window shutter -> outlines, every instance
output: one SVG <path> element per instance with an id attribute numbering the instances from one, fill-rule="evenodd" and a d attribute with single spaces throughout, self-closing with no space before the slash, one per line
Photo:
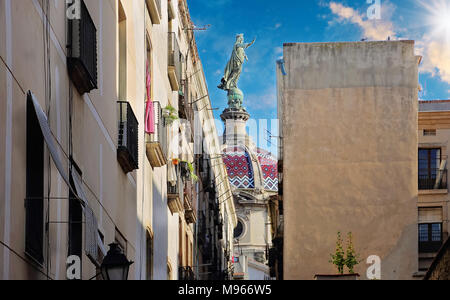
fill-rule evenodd
<path id="1" fill-rule="evenodd" d="M 443 213 L 442 208 L 419 208 L 419 224 L 436 223 L 441 223 L 443 219 Z"/>

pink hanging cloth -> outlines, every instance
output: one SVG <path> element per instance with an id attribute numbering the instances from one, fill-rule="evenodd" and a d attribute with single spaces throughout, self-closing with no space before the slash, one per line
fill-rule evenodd
<path id="1" fill-rule="evenodd" d="M 149 70 L 149 63 L 147 62 L 146 78 L 147 98 L 145 114 L 145 131 L 147 134 L 151 134 L 155 133 L 154 114 L 154 107 L 153 102 L 151 98 L 151 78 Z"/>

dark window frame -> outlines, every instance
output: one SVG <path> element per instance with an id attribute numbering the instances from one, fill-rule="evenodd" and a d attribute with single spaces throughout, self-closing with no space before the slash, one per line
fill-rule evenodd
<path id="1" fill-rule="evenodd" d="M 418 148 L 418 186 L 419 190 L 428 190 L 435 189 L 436 180 L 439 173 L 442 177 L 440 184 L 436 189 L 447 189 L 447 170 L 440 170 L 440 166 L 442 162 L 443 158 L 442 152 L 443 152 L 442 148 L 438 147 L 432 148 Z M 423 167 L 424 163 L 427 165 Z"/>
<path id="2" fill-rule="evenodd" d="M 74 255 L 78 256 L 81 260 L 83 252 L 83 209 L 79 200 L 75 194 L 70 190 L 69 193 L 69 218 L 68 235 L 69 239 L 68 250 L 68 256 Z M 75 186 L 73 182 L 72 174 L 70 174 L 70 179 L 72 187 Z M 80 176 L 81 179 L 81 173 Z"/>
<path id="3" fill-rule="evenodd" d="M 443 223 L 441 222 L 434 222 L 432 223 L 422 223 L 418 225 L 418 230 L 419 252 L 421 253 L 433 253 L 438 252 L 443 243 Z M 439 225 L 440 227 L 440 241 L 433 241 L 433 225 Z M 425 224 L 427 227 L 427 240 L 425 241 L 421 241 L 421 229 Z"/>
<path id="4" fill-rule="evenodd" d="M 424 159 L 420 159 L 420 152 L 423 151 L 429 152 L 427 154 L 427 169 L 419 169 L 419 171 L 422 170 L 427 170 L 427 174 L 428 176 L 432 176 L 432 170 L 435 169 L 435 166 L 432 166 L 431 163 L 433 159 L 437 161 L 438 159 L 441 164 L 442 160 L 442 149 L 440 148 L 419 148 L 419 161 Z M 432 158 L 432 151 L 439 151 L 439 156 L 435 158 Z"/>
<path id="5" fill-rule="evenodd" d="M 148 231 L 147 230 L 146 237 L 146 280 L 153 280 L 153 276 L 154 258 L 154 238 L 152 233 Z"/>
<path id="6" fill-rule="evenodd" d="M 44 164 L 45 142 L 32 100 L 30 95 L 27 99 L 26 124 L 26 189 L 25 212 L 25 254 L 42 266 L 44 262 Z"/>

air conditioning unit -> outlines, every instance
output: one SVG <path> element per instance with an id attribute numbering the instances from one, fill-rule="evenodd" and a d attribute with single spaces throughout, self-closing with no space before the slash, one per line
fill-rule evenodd
<path id="1" fill-rule="evenodd" d="M 83 0 L 75 0 L 80 2 L 80 13 L 77 18 L 69 19 L 68 26 L 68 39 L 69 43 L 68 48 L 68 58 L 67 58 L 69 73 L 71 79 L 80 94 L 88 93 L 92 90 L 97 88 L 97 31 L 95 25 Z"/>

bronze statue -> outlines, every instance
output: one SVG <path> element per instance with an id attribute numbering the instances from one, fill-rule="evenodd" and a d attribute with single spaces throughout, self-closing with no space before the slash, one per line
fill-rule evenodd
<path id="1" fill-rule="evenodd" d="M 237 35 L 235 44 L 232 53 L 230 60 L 229 60 L 225 70 L 224 75 L 218 88 L 228 91 L 234 88 L 238 88 L 238 82 L 242 71 L 242 67 L 245 60 L 249 61 L 245 53 L 245 49 L 246 49 L 253 45 L 256 39 L 255 39 L 250 43 L 244 43 L 244 35 L 242 34 Z"/>

